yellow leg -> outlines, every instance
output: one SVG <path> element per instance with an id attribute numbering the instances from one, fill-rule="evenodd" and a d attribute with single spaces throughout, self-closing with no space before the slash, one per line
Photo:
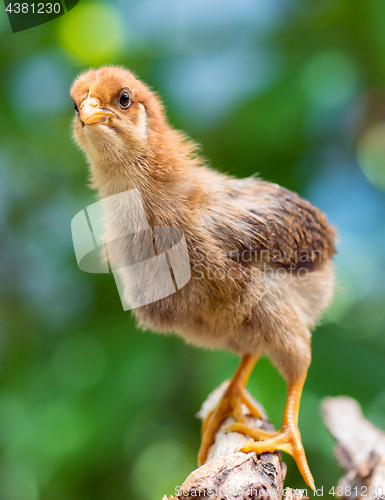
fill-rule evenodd
<path id="1" fill-rule="evenodd" d="M 262 417 L 261 413 L 255 406 L 245 392 L 245 386 L 258 359 L 258 356 L 244 355 L 224 394 L 215 409 L 210 412 L 203 423 L 201 444 L 198 456 L 198 462 L 200 466 L 206 461 L 208 452 L 215 439 L 215 436 L 223 422 L 228 416 L 233 415 L 237 422 L 245 422 L 244 415 L 242 409 L 242 404 L 246 405 L 253 416 Z"/>
<path id="2" fill-rule="evenodd" d="M 231 431 L 238 432 L 248 435 L 254 439 L 263 440 L 261 441 L 244 443 L 238 450 L 246 453 L 254 451 L 258 454 L 265 452 L 272 452 L 276 450 L 281 450 L 293 456 L 302 475 L 307 485 L 314 490 L 315 488 L 314 481 L 307 462 L 298 427 L 298 417 L 300 401 L 303 387 L 306 377 L 306 372 L 293 383 L 288 384 L 285 408 L 281 429 L 275 433 L 270 433 L 261 430 L 249 428 L 243 422 L 235 423 L 229 427 Z"/>

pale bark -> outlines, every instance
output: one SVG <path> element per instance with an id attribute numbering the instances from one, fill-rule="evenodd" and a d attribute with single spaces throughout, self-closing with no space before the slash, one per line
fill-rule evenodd
<path id="1" fill-rule="evenodd" d="M 281 499 L 283 492 L 283 485 L 286 472 L 286 465 L 282 462 L 280 452 L 264 453 L 258 456 L 254 452 L 245 454 L 235 450 L 246 440 L 253 440 L 247 436 L 224 429 L 235 420 L 229 417 L 222 425 L 210 450 L 207 461 L 204 465 L 191 472 L 182 485 L 176 497 L 163 497 L 163 500 L 191 500 L 201 497 L 206 497 L 212 500 L 240 500 Z M 229 381 L 225 381 L 209 395 L 198 415 L 203 420 L 206 416 L 215 406 L 227 387 Z M 243 408 L 247 423 L 250 427 L 263 429 L 269 431 L 275 430 L 261 405 L 255 401 L 254 402 L 264 415 L 263 419 L 252 417 L 246 407 Z M 285 500 L 299 500 L 305 498 L 300 490 L 294 490 L 286 489 L 285 494 Z"/>
<path id="2" fill-rule="evenodd" d="M 325 398 L 322 405 L 323 416 L 326 425 L 330 432 L 336 440 L 334 454 L 339 464 L 344 470 L 345 474 L 340 480 L 336 493 L 341 492 L 339 498 L 352 500 L 356 499 L 369 500 L 378 499 L 385 500 L 385 450 L 385 432 L 372 424 L 365 418 L 359 405 L 354 399 L 344 396 L 330 398 Z"/>

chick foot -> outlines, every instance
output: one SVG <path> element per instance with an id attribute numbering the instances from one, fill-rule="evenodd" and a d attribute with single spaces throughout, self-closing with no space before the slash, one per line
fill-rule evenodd
<path id="1" fill-rule="evenodd" d="M 233 424 L 229 426 L 229 430 L 247 435 L 256 440 L 255 442 L 246 442 L 240 446 L 237 450 L 245 453 L 252 452 L 259 454 L 266 452 L 273 452 L 276 450 L 281 450 L 293 456 L 300 472 L 307 485 L 314 491 L 315 487 L 314 480 L 309 468 L 301 440 L 300 432 L 298 428 L 298 416 L 299 406 L 303 385 L 306 378 L 306 373 L 295 382 L 288 385 L 288 392 L 286 400 L 285 410 L 281 428 L 278 432 L 268 432 L 258 429 L 249 428 L 245 423 L 239 422 Z"/>
<path id="2" fill-rule="evenodd" d="M 217 405 L 208 415 L 204 421 L 202 427 L 202 436 L 200 449 L 198 455 L 198 462 L 200 466 L 206 461 L 209 450 L 215 439 L 216 435 L 224 420 L 229 416 L 233 416 L 237 423 L 245 423 L 245 417 L 242 408 L 243 403 L 248 409 L 250 414 L 258 418 L 263 418 L 262 414 L 245 391 L 245 386 L 258 358 L 255 356 L 245 355 L 242 359 L 227 389 Z"/>
<path id="3" fill-rule="evenodd" d="M 273 433 L 266 432 L 251 428 L 242 423 L 236 423 L 228 427 L 233 432 L 238 432 L 249 436 L 258 441 L 255 442 L 245 442 L 236 450 L 244 453 L 255 452 L 259 454 L 266 452 L 273 452 L 277 450 L 283 451 L 291 455 L 295 460 L 301 474 L 307 485 L 314 491 L 314 480 L 309 468 L 302 443 L 299 430 L 296 426 L 290 427 L 282 427 L 280 431 Z"/>

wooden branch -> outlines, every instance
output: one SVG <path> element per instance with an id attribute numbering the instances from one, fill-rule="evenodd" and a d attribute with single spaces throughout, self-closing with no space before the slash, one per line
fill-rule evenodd
<path id="1" fill-rule="evenodd" d="M 234 418 L 228 418 L 223 424 L 218 432 L 214 443 L 210 449 L 207 461 L 202 466 L 190 473 L 182 485 L 176 497 L 168 497 L 164 496 L 162 500 L 192 500 L 198 497 L 207 497 L 211 500 L 244 500 L 281 499 L 283 492 L 283 485 L 286 472 L 286 465 L 282 462 L 280 452 L 264 453 L 257 456 L 255 451 L 247 454 L 235 451 L 244 441 L 252 439 L 242 434 L 228 431 L 225 427 L 234 422 Z M 228 386 L 229 381 L 225 381 L 209 395 L 197 416 L 203 420 L 216 405 Z M 245 405 L 243 409 L 247 425 L 269 431 L 275 431 L 264 410 L 259 403 L 253 400 L 264 416 L 263 420 L 252 416 Z M 305 499 L 301 490 L 292 490 L 288 488 L 285 491 L 285 500 L 295 500 Z"/>
<path id="2" fill-rule="evenodd" d="M 336 493 L 341 492 L 340 499 L 356 499 L 369 500 L 380 499 L 385 500 L 385 452 L 385 432 L 377 428 L 365 418 L 359 405 L 354 399 L 344 396 L 332 398 L 326 398 L 322 405 L 323 416 L 326 426 L 337 442 L 334 452 L 337 461 L 344 470 L 345 474 L 339 482 L 339 491 L 336 487 Z"/>

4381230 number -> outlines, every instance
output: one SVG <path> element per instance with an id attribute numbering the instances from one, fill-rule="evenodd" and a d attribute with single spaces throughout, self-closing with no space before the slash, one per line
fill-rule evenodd
<path id="1" fill-rule="evenodd" d="M 368 487 L 364 485 L 359 487 L 357 486 L 353 487 L 347 486 L 341 486 L 335 487 L 333 486 L 329 492 L 330 495 L 337 496 L 342 496 L 349 497 L 353 495 L 356 497 L 362 497 L 375 495 L 378 496 L 383 496 L 383 489 L 381 486 L 377 487 L 371 486 Z"/>
<path id="2" fill-rule="evenodd" d="M 35 4 L 35 3 L 30 4 L 26 3 L 9 3 L 5 10 L 9 13 L 18 14 L 25 14 L 30 13 L 35 14 L 49 14 L 53 13 L 58 14 L 61 12 L 61 3 L 39 3 Z"/>

